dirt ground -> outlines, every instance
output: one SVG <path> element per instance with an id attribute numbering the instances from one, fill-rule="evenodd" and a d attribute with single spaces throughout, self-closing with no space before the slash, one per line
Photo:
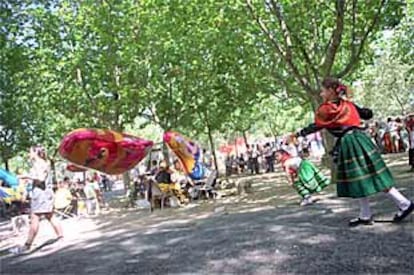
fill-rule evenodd
<path id="1" fill-rule="evenodd" d="M 287 185 L 282 174 L 278 168 L 276 173 L 253 176 L 253 193 L 242 196 L 224 197 L 216 200 L 198 202 L 178 209 L 165 209 L 150 213 L 146 210 L 113 209 L 96 218 L 71 219 L 63 221 L 65 240 L 45 247 L 29 255 L 16 257 L 3 252 L 12 245 L 24 243 L 25 234 L 9 237 L 7 224 L 0 227 L 0 274 L 198 274 L 217 274 L 226 273 L 249 274 L 363 274 L 371 273 L 414 274 L 414 214 L 398 225 L 385 222 L 377 222 L 372 226 L 349 228 L 346 222 L 358 214 L 357 200 L 336 198 L 335 186 L 329 186 L 319 197 L 319 201 L 312 206 L 300 207 L 298 195 Z M 414 173 L 408 172 L 406 155 L 399 154 L 385 157 L 396 178 L 397 187 L 414 201 Z M 383 193 L 369 198 L 377 221 L 391 220 L 397 209 Z M 55 237 L 49 224 L 44 221 L 35 243 L 39 245 L 51 238 Z"/>

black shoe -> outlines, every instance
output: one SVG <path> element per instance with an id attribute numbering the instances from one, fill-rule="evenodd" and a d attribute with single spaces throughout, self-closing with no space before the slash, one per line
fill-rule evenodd
<path id="1" fill-rule="evenodd" d="M 372 217 L 369 219 L 367 219 L 355 218 L 349 221 L 349 226 L 351 227 L 355 227 L 361 225 L 373 225 L 373 221 Z"/>
<path id="2" fill-rule="evenodd" d="M 409 207 L 406 210 L 398 212 L 394 217 L 393 222 L 397 223 L 400 222 L 411 213 L 414 209 L 414 202 L 411 202 Z"/>

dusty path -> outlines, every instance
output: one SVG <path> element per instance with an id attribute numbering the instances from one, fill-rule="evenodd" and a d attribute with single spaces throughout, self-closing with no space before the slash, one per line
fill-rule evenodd
<path id="1" fill-rule="evenodd" d="M 62 242 L 28 256 L 13 258 L 4 256 L 0 258 L 0 273 L 5 274 L 129 274 L 133 273 L 142 274 L 180 273 L 195 274 L 244 273 L 251 274 L 332 274 L 385 273 L 412 274 L 414 267 L 414 214 L 402 224 L 377 223 L 371 227 L 347 228 L 347 221 L 358 213 L 357 205 L 353 200 L 335 198 L 334 185 L 328 188 L 317 204 L 304 208 L 298 207 L 298 198 L 284 182 L 281 174 L 276 173 L 271 175 L 263 175 L 255 178 L 254 193 L 244 197 L 231 197 L 178 209 L 168 209 L 150 214 L 146 211 L 115 211 L 95 219 L 86 219 L 64 223 L 66 239 Z M 406 172 L 405 157 L 400 155 L 388 160 L 398 181 L 398 186 L 405 194 L 414 200 L 414 174 Z M 371 198 L 373 209 L 379 218 L 391 218 L 395 212 L 394 206 L 383 194 Z M 45 231 L 38 239 L 38 243 L 53 235 L 48 225 L 44 222 Z"/>

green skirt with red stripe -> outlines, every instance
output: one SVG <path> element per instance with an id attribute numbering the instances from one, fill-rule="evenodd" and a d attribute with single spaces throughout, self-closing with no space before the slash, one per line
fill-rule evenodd
<path id="1" fill-rule="evenodd" d="M 323 175 L 322 172 L 309 161 L 304 159 L 301 162 L 300 166 L 298 170 L 298 179 L 294 182 L 294 186 L 299 195 L 303 198 L 313 193 L 317 193 L 323 190 L 329 183 L 328 178 Z"/>
<path id="2" fill-rule="evenodd" d="M 377 148 L 368 136 L 360 130 L 352 130 L 344 135 L 339 142 L 339 149 L 336 178 L 337 188 L 337 193 L 339 197 L 350 197 L 355 198 L 366 197 L 373 194 L 384 191 L 390 188 L 394 185 L 394 180 L 392 175 L 383 160 Z"/>

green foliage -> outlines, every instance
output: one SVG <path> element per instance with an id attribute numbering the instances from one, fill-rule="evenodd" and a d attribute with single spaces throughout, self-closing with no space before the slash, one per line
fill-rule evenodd
<path id="1" fill-rule="evenodd" d="M 402 62 L 406 64 L 414 64 L 414 1 L 406 1 L 406 4 L 404 10 L 405 15 L 401 21 L 399 25 L 397 25 L 395 29 L 392 30 L 392 37 L 389 41 L 392 48 L 390 49 L 392 56 L 398 58 Z M 412 69 L 411 72 L 414 72 Z"/>
<path id="2" fill-rule="evenodd" d="M 30 64 L 27 55 L 28 48 L 17 43 L 17 37 L 22 34 L 18 27 L 19 20 L 23 20 L 20 14 L 13 15 L 12 10 L 4 3 L 0 3 L 0 20 L 1 24 L 0 33 L 0 157 L 7 166 L 8 160 L 14 156 L 20 151 L 28 147 L 31 143 L 31 137 L 37 129 L 33 123 L 36 114 L 36 110 L 32 108 L 32 98 L 27 95 L 30 86 L 27 82 L 27 77 L 25 73 L 25 68 Z"/>
<path id="3" fill-rule="evenodd" d="M 388 49 L 387 53 L 377 58 L 372 66 L 367 66 L 361 74 L 359 85 L 356 90 L 356 101 L 374 110 L 377 118 L 385 118 L 389 116 L 403 116 L 410 112 L 414 111 L 414 76 L 412 73 L 414 66 L 401 63 L 398 59 L 393 58 Z"/>
<path id="4" fill-rule="evenodd" d="M 412 58 L 412 4 L 401 5 L 399 1 L 287 1 L 245 1 L 124 0 L 84 1 L 63 0 L 59 1 L 4 1 L 0 3 L 0 63 L 0 134 L 3 159 L 7 159 L 34 142 L 48 145 L 52 156 L 61 138 L 66 132 L 79 127 L 100 127 L 126 131 L 158 141 L 163 131 L 171 128 L 204 142 L 208 141 L 208 135 L 230 137 L 248 131 L 258 135 L 264 133 L 274 135 L 293 130 L 311 120 L 311 107 L 317 104 L 320 78 L 332 74 L 348 78 L 348 83 L 359 72 L 364 84 L 364 93 L 357 99 L 365 103 L 380 102 L 371 90 L 381 91 L 388 103 L 395 100 L 385 112 L 392 113 L 399 112 L 399 106 L 408 98 L 395 91 L 411 91 L 410 62 Z M 391 41 L 381 40 L 384 28 L 393 34 Z M 375 59 L 381 50 L 391 53 L 385 59 Z M 395 81 L 392 89 L 384 88 L 389 81 Z M 375 66 L 360 67 L 375 62 Z M 370 48 L 374 39 L 378 44 Z"/>
<path id="5" fill-rule="evenodd" d="M 381 0 L 374 3 L 367 1 L 347 1 L 343 0 L 335 1 L 255 1 L 245 0 L 250 11 L 263 35 L 256 38 L 263 43 L 267 43 L 271 50 L 266 54 L 278 56 L 281 60 L 279 69 L 274 73 L 274 77 L 283 83 L 285 88 L 289 93 L 298 95 L 317 104 L 317 96 L 321 79 L 330 75 L 341 77 L 349 76 L 356 70 L 363 60 L 370 57 L 370 53 L 367 48 L 379 30 L 397 25 L 402 16 L 402 5 L 394 1 Z"/>

